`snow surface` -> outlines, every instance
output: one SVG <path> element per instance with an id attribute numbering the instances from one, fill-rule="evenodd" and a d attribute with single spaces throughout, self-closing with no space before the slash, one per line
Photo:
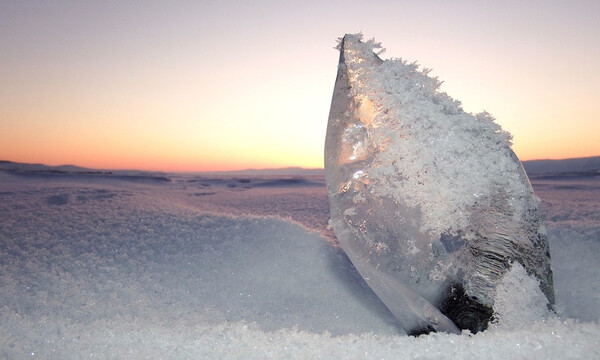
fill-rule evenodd
<path id="1" fill-rule="evenodd" d="M 475 335 L 434 334 L 415 338 L 404 335 L 385 306 L 378 300 L 351 265 L 326 226 L 329 211 L 323 176 L 210 177 L 173 175 L 127 177 L 92 174 L 0 171 L 0 359 L 36 358 L 55 359 L 107 358 L 132 359 L 154 358 L 193 359 L 199 358 L 248 359 L 280 358 L 451 359 L 479 358 L 498 359 L 591 359 L 600 357 L 600 250 L 600 178 L 531 179 L 546 215 L 553 261 L 557 305 L 560 317 L 513 318 Z M 510 309 L 511 293 L 505 299 Z"/>

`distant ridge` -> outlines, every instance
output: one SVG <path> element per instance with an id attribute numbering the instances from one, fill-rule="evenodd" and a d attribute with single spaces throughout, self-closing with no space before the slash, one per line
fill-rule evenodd
<path id="1" fill-rule="evenodd" d="M 103 170 L 93 169 L 71 165 L 50 166 L 41 164 L 34 164 L 20 163 L 3 160 L 0 160 L 0 171 L 55 173 L 118 175 L 123 176 L 145 176 L 162 177 L 167 176 L 167 172 L 125 170 Z M 554 160 L 531 160 L 522 162 L 526 172 L 530 174 L 582 173 L 595 173 L 600 172 L 600 156 L 577 158 Z M 284 168 L 260 169 L 250 169 L 230 171 L 198 172 L 187 172 L 188 174 L 209 175 L 252 176 L 263 176 L 267 175 L 280 176 L 322 176 L 324 173 L 324 169 L 320 168 L 307 169 L 298 167 L 288 167 Z"/>
<path id="2" fill-rule="evenodd" d="M 67 165 L 51 166 L 37 163 L 33 164 L 27 163 L 20 163 L 4 160 L 0 160 L 0 171 L 10 172 L 20 174 L 27 174 L 53 176 L 71 176 L 75 175 L 84 176 L 102 176 L 125 180 L 145 179 L 148 180 L 171 181 L 164 173 L 159 172 L 128 170 L 101 170 L 81 167 L 73 165 Z"/>
<path id="3" fill-rule="evenodd" d="M 562 173 L 573 173 L 596 172 L 600 171 L 600 156 L 593 156 L 595 157 L 576 158 L 556 160 L 551 160 L 547 159 L 543 160 L 534 160 L 522 162 L 525 169 L 528 174 Z"/>
<path id="4" fill-rule="evenodd" d="M 36 163 L 21 163 L 13 162 L 5 160 L 0 160 L 0 170 L 9 171 L 39 172 L 67 173 L 108 173 L 107 171 L 103 171 L 99 170 L 81 167 L 73 165 L 66 165 L 52 166 Z"/>

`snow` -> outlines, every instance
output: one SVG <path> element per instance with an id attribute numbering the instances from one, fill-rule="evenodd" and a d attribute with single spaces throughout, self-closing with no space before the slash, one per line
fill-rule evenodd
<path id="1" fill-rule="evenodd" d="M 539 280 L 532 276 L 528 275 L 524 267 L 520 264 L 515 262 L 511 264 L 510 270 L 504 275 L 495 291 L 494 307 L 495 313 L 495 318 L 493 321 L 498 327 L 517 328 L 525 324 L 554 317 L 554 315 L 549 309 L 549 304 L 547 299 L 541 290 Z"/>
<path id="2" fill-rule="evenodd" d="M 169 181 L 160 180 L 153 175 L 124 178 L 117 175 L 0 171 L 0 358 L 15 359 L 32 358 L 57 359 L 105 358 L 130 359 L 157 358 L 182 359 L 194 358 L 251 359 L 277 358 L 436 359 L 442 358 L 537 359 L 600 358 L 600 271 L 599 178 L 580 178 L 532 181 L 546 215 L 552 255 L 559 316 L 495 326 L 475 335 L 464 332 L 460 335 L 434 334 L 416 338 L 404 335 L 387 309 L 371 291 L 342 252 L 326 226 L 328 213 L 326 192 L 322 176 L 210 176 L 163 174 Z"/>

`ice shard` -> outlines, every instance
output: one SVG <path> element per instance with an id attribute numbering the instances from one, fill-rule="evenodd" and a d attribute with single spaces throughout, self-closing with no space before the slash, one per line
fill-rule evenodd
<path id="1" fill-rule="evenodd" d="M 341 245 L 361 275 L 410 335 L 438 331 L 459 333 L 462 328 L 475 332 L 485 329 L 494 311 L 494 293 L 496 286 L 514 261 L 520 263 L 530 276 L 539 279 L 541 289 L 552 307 L 554 300 L 548 241 L 531 186 L 520 162 L 511 149 L 511 136 L 502 130 L 487 113 L 473 115 L 462 110 L 460 103 L 439 90 L 440 82 L 414 64 L 399 59 L 383 60 L 377 55 L 382 46 L 372 40 L 362 41 L 362 35 L 347 34 L 339 42 L 340 57 L 328 124 L 325 148 L 325 169 L 331 217 L 330 223 Z"/>

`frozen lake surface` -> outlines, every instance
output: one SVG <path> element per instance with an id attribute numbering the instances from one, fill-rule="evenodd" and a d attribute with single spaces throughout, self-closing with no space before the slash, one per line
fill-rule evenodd
<path id="1" fill-rule="evenodd" d="M 543 321 L 527 321 L 509 326 L 493 326 L 483 333 L 455 335 L 439 334 L 408 338 L 385 307 L 362 280 L 338 246 L 332 232 L 326 228 L 329 213 L 324 181 L 322 175 L 183 175 L 179 174 L 0 171 L 0 358 L 18 359 L 141 358 L 300 358 L 437 359 L 441 358 L 532 359 L 600 359 L 600 177 L 592 174 L 537 175 L 531 179 L 546 218 L 552 255 L 558 317 Z"/>

